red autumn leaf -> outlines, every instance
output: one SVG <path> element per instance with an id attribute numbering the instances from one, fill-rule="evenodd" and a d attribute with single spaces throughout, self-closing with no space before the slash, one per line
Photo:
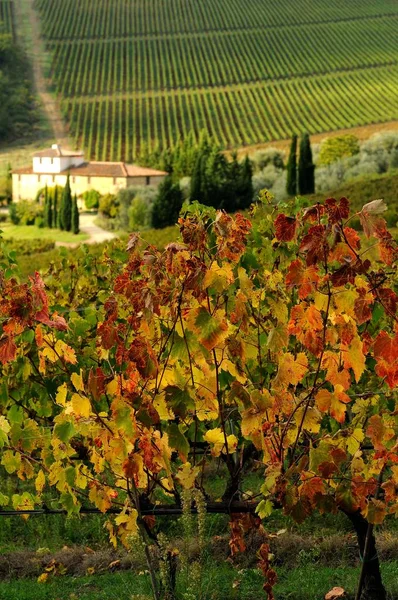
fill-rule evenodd
<path id="1" fill-rule="evenodd" d="M 275 228 L 275 232 L 276 238 L 280 241 L 292 241 L 295 237 L 298 226 L 298 222 L 295 218 L 287 216 L 283 214 L 279 214 L 276 219 L 274 224 Z"/>
<path id="2" fill-rule="evenodd" d="M 362 324 L 370 320 L 372 316 L 372 312 L 371 308 L 373 304 L 373 297 L 363 288 L 357 289 L 359 296 L 355 301 L 354 308 L 355 315 L 357 319 L 357 324 Z"/>
<path id="3" fill-rule="evenodd" d="M 295 259 L 289 266 L 285 281 L 288 288 L 298 287 L 298 295 L 300 299 L 304 299 L 312 292 L 316 289 L 317 284 L 319 281 L 319 277 L 317 269 L 315 266 L 306 267 L 300 259 Z"/>
<path id="4" fill-rule="evenodd" d="M 304 237 L 300 246 L 300 251 L 306 254 L 306 262 L 307 266 L 315 265 L 317 263 L 321 261 L 323 262 L 328 255 L 329 251 L 329 247 L 326 236 L 326 228 L 322 225 L 317 225 L 310 228 L 308 232 Z"/>
<path id="5" fill-rule="evenodd" d="M 398 303 L 398 297 L 392 289 L 388 288 L 379 288 L 377 291 L 377 296 L 380 300 L 387 313 L 392 316 L 396 315 Z"/>
<path id="6" fill-rule="evenodd" d="M 336 199 L 332 198 L 327 199 L 325 203 L 330 223 L 334 224 L 348 218 L 349 214 L 349 203 L 347 198 L 341 198 L 339 203 L 337 203 Z"/>
<path id="7" fill-rule="evenodd" d="M 374 354 L 376 358 L 382 358 L 389 362 L 393 362 L 398 359 L 398 334 L 393 338 L 390 337 L 386 331 L 381 331 L 378 335 L 374 343 Z"/>
<path id="8" fill-rule="evenodd" d="M 321 333 L 323 329 L 323 320 L 320 311 L 312 304 L 308 305 L 305 301 L 292 308 L 290 319 L 288 326 L 288 331 L 290 335 L 295 335 L 298 341 L 299 341 L 312 353 L 317 356 L 321 351 L 323 347 L 323 337 Z"/>
<path id="9" fill-rule="evenodd" d="M 300 496 L 305 496 L 309 498 L 312 503 L 313 503 L 316 497 L 325 493 L 325 485 L 323 480 L 319 477 L 312 477 L 304 481 L 304 482 L 300 488 Z"/>
<path id="10" fill-rule="evenodd" d="M 360 238 L 357 232 L 353 229 L 349 227 L 345 227 L 343 230 L 345 238 L 346 238 L 348 244 L 351 248 L 355 250 L 360 250 L 361 246 Z"/>
<path id="11" fill-rule="evenodd" d="M 0 340 L 0 362 L 4 365 L 9 362 L 15 359 L 16 355 L 17 348 L 13 337 L 7 336 Z"/>
<path id="12" fill-rule="evenodd" d="M 348 283 L 355 283 L 355 276 L 366 273 L 369 269 L 371 265 L 369 260 L 362 261 L 358 259 L 355 263 L 344 265 L 332 273 L 331 278 L 330 277 L 333 286 L 338 287 L 346 285 Z"/>
<path id="13" fill-rule="evenodd" d="M 392 389 L 398 384 L 398 333 L 392 339 L 385 331 L 381 331 L 377 337 L 374 344 L 374 355 L 377 360 L 377 364 L 375 370 L 379 377 L 384 378 L 388 386 Z"/>
<path id="14" fill-rule="evenodd" d="M 303 215 L 303 221 L 318 222 L 319 222 L 320 217 L 325 213 L 325 206 L 321 204 L 317 204 L 312 206 L 305 209 L 304 208 Z"/>
<path id="15" fill-rule="evenodd" d="M 386 221 L 381 217 L 379 215 L 388 209 L 383 200 L 378 199 L 364 205 L 359 215 L 364 232 L 367 237 L 375 236 L 376 237 L 383 237 L 384 232 L 386 232 Z"/>
<path id="16" fill-rule="evenodd" d="M 146 340 L 142 336 L 138 336 L 132 343 L 128 351 L 129 359 L 134 362 L 141 376 L 145 378 L 155 378 L 158 368 L 158 362 L 155 354 L 152 348 Z"/>
<path id="17" fill-rule="evenodd" d="M 385 231 L 380 232 L 380 235 L 374 234 L 380 239 L 379 247 L 379 251 L 381 260 L 391 267 L 394 261 L 398 259 L 398 245 L 393 239 L 391 235 L 388 231 L 384 230 Z"/>

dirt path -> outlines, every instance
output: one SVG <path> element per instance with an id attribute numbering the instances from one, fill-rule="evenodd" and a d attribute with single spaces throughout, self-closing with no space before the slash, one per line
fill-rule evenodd
<path id="1" fill-rule="evenodd" d="M 33 7 L 33 0 L 14 0 L 17 40 L 25 49 L 32 66 L 33 77 L 35 90 L 41 101 L 43 111 L 53 131 L 54 141 L 66 147 L 73 148 L 67 132 L 58 103 L 54 96 L 48 92 L 45 76 L 45 66 L 48 56 L 46 53 L 45 45 L 40 35 L 40 21 L 36 12 Z"/>
<path id="2" fill-rule="evenodd" d="M 85 233 L 90 237 L 83 242 L 80 243 L 56 242 L 56 247 L 60 247 L 77 248 L 81 243 L 86 244 L 92 244 L 99 243 L 111 240 L 117 237 L 114 233 L 104 230 L 93 223 L 97 215 L 85 214 L 80 214 L 80 232 Z"/>
<path id="3" fill-rule="evenodd" d="M 84 242 L 89 244 L 98 243 L 113 239 L 117 237 L 114 233 L 104 230 L 93 223 L 97 215 L 85 214 L 80 214 L 80 230 L 82 233 L 86 233 L 90 236 L 88 240 Z"/>

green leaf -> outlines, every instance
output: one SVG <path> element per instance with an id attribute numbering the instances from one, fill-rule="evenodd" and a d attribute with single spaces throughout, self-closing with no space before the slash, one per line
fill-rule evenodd
<path id="1" fill-rule="evenodd" d="M 272 514 L 273 510 L 273 505 L 271 501 L 272 500 L 266 499 L 268 500 L 262 500 L 258 505 L 256 509 L 256 512 L 262 520 L 268 517 Z"/>
<path id="2" fill-rule="evenodd" d="M 194 410 L 195 405 L 193 400 L 189 394 L 186 389 L 182 389 L 176 386 L 167 386 L 165 389 L 165 393 L 166 401 L 168 405 L 173 411 L 175 415 L 184 418 L 187 414 L 189 410 Z"/>
<path id="3" fill-rule="evenodd" d="M 74 435 L 75 431 L 75 429 L 72 423 L 68 421 L 64 421 L 66 422 L 59 423 L 55 425 L 54 431 L 54 435 L 63 442 L 66 443 Z"/>
<path id="4" fill-rule="evenodd" d="M 35 338 L 35 334 L 33 330 L 31 329 L 26 329 L 21 335 L 21 340 L 24 342 L 28 343 L 32 343 L 33 342 Z"/>
<path id="5" fill-rule="evenodd" d="M 7 450 L 3 455 L 1 463 L 6 469 L 7 473 L 11 474 L 15 472 L 20 469 L 21 465 L 21 455 L 10 450 Z"/>
<path id="6" fill-rule="evenodd" d="M 177 424 L 171 423 L 167 429 L 169 437 L 169 443 L 170 447 L 178 451 L 182 460 L 186 462 L 188 455 L 190 446 L 188 441 L 184 434 L 181 431 Z"/>

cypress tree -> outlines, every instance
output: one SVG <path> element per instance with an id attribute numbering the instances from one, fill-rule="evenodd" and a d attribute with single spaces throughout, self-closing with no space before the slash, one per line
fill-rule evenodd
<path id="1" fill-rule="evenodd" d="M 52 226 L 53 228 L 57 228 L 59 226 L 58 221 L 58 190 L 57 185 L 54 189 L 53 201 L 52 222 Z"/>
<path id="2" fill-rule="evenodd" d="M 300 152 L 298 174 L 298 179 L 299 193 L 303 195 L 306 194 L 311 194 L 315 193 L 315 165 L 313 164 L 311 147 L 309 134 L 305 134 L 302 138 L 300 144 Z"/>
<path id="3" fill-rule="evenodd" d="M 295 196 L 297 192 L 297 136 L 295 133 L 292 138 L 292 139 L 289 157 L 287 165 L 287 181 L 286 190 L 289 196 Z"/>
<path id="4" fill-rule="evenodd" d="M 72 230 L 74 234 L 78 234 L 80 230 L 79 227 L 79 212 L 77 204 L 77 197 L 75 193 L 73 200 L 72 207 Z"/>
<path id="5" fill-rule="evenodd" d="M 158 194 L 153 206 L 152 217 L 152 227 L 159 229 L 176 223 L 183 203 L 183 195 L 178 184 L 173 184 L 171 176 L 167 176 L 158 189 Z"/>
<path id="6" fill-rule="evenodd" d="M 70 185 L 70 177 L 68 173 L 66 184 L 63 191 L 61 208 L 60 212 L 62 216 L 61 217 L 61 226 L 60 228 L 66 231 L 72 231 L 72 195 Z"/>
<path id="7" fill-rule="evenodd" d="M 245 209 L 249 208 L 253 201 L 254 192 L 252 180 L 253 175 L 253 171 L 252 164 L 247 154 L 246 157 L 241 166 L 241 170 L 238 191 L 239 198 L 238 199 L 238 209 Z"/>
<path id="8" fill-rule="evenodd" d="M 197 201 L 202 203 L 203 199 L 203 194 L 204 162 L 205 157 L 201 152 L 197 158 L 191 179 L 190 196 L 191 201 Z"/>
<path id="9" fill-rule="evenodd" d="M 48 188 L 46 184 L 44 194 L 44 204 L 43 223 L 44 227 L 48 228 L 52 227 L 51 226 L 49 219 L 50 215 L 49 214 L 49 199 Z"/>
<path id="10" fill-rule="evenodd" d="M 53 224 L 53 217 L 52 198 L 50 193 L 48 196 L 48 197 L 47 216 L 48 214 L 47 219 L 48 225 L 45 226 L 48 226 L 50 228 L 52 228 Z"/>
<path id="11" fill-rule="evenodd" d="M 12 201 L 12 190 L 13 192 L 12 185 L 12 168 L 10 163 L 8 163 L 7 169 L 7 173 L 5 191 L 5 195 L 7 202 L 9 205 Z"/>

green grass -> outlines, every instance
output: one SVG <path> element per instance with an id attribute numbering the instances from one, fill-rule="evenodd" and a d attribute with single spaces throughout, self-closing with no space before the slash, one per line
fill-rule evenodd
<path id="1" fill-rule="evenodd" d="M 50 578 L 47 583 L 41 584 L 29 579 L 21 579 L 8 582 L 0 582 L 0 600 L 129 600 L 136 595 L 144 595 L 151 599 L 149 579 L 146 574 L 124 572 L 100 575 L 95 574 L 89 577 L 73 578 L 67 576 Z M 341 586 L 352 595 L 355 591 L 359 575 L 359 568 L 332 568 L 309 565 L 294 569 L 278 568 L 278 582 L 275 588 L 275 600 L 320 600 L 333 586 Z M 238 571 L 226 562 L 206 566 L 202 580 L 203 597 L 207 600 L 257 600 L 264 597 L 262 590 L 262 579 L 257 569 L 245 569 Z M 391 600 L 398 598 L 398 562 L 392 562 L 382 565 L 383 578 Z M 181 599 L 186 586 L 186 582 L 180 581 L 178 592 Z"/>
<path id="2" fill-rule="evenodd" d="M 12 238 L 19 240 L 23 239 L 26 240 L 40 239 L 41 238 L 66 243 L 79 243 L 86 240 L 90 237 L 84 233 L 80 233 L 76 235 L 70 232 L 61 231 L 57 229 L 41 228 L 34 226 L 13 225 L 5 223 L 7 224 L 1 224 L 0 228 L 2 231 L 2 236 L 5 240 Z"/>

